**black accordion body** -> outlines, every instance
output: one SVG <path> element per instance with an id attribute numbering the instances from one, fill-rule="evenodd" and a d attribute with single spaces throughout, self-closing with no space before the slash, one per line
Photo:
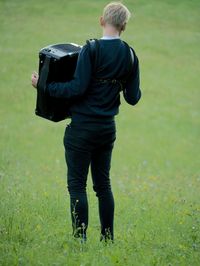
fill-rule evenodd
<path id="1" fill-rule="evenodd" d="M 63 98 L 57 98 L 49 96 L 45 89 L 46 85 L 51 82 L 63 82 L 70 81 L 73 77 L 76 67 L 78 56 L 81 50 L 81 46 L 74 44 L 61 44 L 51 45 L 40 50 L 39 55 L 39 78 L 37 88 L 37 93 L 36 108 L 35 113 L 39 116 L 52 121 L 57 122 L 65 119 L 70 116 L 69 107 L 70 104 L 69 101 Z"/>

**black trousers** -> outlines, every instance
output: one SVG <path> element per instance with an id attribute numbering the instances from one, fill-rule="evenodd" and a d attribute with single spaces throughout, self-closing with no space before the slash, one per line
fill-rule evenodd
<path id="1" fill-rule="evenodd" d="M 111 163 L 111 157 L 115 139 L 116 138 L 115 121 L 103 121 L 93 122 L 77 123 L 72 120 L 71 124 L 66 127 L 64 138 L 65 155 L 67 166 L 67 181 L 70 198 L 71 217 L 72 219 L 73 233 L 75 237 L 82 237 L 86 238 L 86 233 L 88 225 L 88 203 L 86 190 L 89 167 L 91 166 L 91 171 L 93 184 L 93 188 L 98 198 L 99 213 L 101 228 L 101 239 L 109 239 L 113 240 L 114 236 L 113 228 L 114 212 L 114 202 L 109 175 Z"/>

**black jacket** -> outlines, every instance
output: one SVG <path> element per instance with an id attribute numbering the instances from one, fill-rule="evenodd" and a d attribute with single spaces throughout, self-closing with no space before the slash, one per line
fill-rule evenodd
<path id="1" fill-rule="evenodd" d="M 119 39 L 106 40 L 102 39 L 97 42 L 99 42 L 99 51 L 95 69 L 91 57 L 91 53 L 89 45 L 85 45 L 80 52 L 74 77 L 74 79 L 68 82 L 62 83 L 53 82 L 47 85 L 47 90 L 51 96 L 58 97 L 63 97 L 71 100 L 73 104 L 71 105 L 70 110 L 72 114 L 72 118 L 76 116 L 99 118 L 107 118 L 115 116 L 119 112 L 120 98 L 120 92 L 122 89 L 120 82 L 102 82 L 102 80 L 108 79 L 110 80 L 123 78 L 129 70 L 130 64 L 130 51 L 127 52 L 127 49 L 123 41 Z M 139 61 L 134 51 L 134 63 L 131 75 L 123 86 L 123 96 L 129 104 L 134 105 L 138 102 L 141 96 L 139 72 Z"/>

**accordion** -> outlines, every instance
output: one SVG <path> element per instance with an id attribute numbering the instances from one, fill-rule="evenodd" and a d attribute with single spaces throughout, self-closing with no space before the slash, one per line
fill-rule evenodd
<path id="1" fill-rule="evenodd" d="M 43 118 L 56 122 L 63 120 L 70 117 L 69 107 L 71 102 L 63 98 L 59 98 L 51 97 L 45 90 L 46 85 L 51 82 L 65 82 L 70 81 L 73 77 L 76 67 L 78 56 L 81 50 L 81 46 L 74 44 L 71 43 L 67 44 L 61 44 L 51 45 L 40 50 L 39 55 L 39 78 L 37 88 L 37 94 L 35 114 Z"/>

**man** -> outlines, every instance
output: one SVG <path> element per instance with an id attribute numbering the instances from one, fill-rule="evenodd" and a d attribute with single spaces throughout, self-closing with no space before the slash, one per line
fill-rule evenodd
<path id="1" fill-rule="evenodd" d="M 65 154 L 68 171 L 67 176 L 68 189 L 70 194 L 70 201 L 73 232 L 74 236 L 86 240 L 86 233 L 88 225 L 88 205 L 86 189 L 88 170 L 91 165 L 91 171 L 93 183 L 93 188 L 98 198 L 101 229 L 101 239 L 106 241 L 110 239 L 113 241 L 114 237 L 113 223 L 114 219 L 114 200 L 111 188 L 110 177 L 109 178 L 112 151 L 116 135 L 115 123 L 114 116 L 118 114 L 120 102 L 120 91 L 123 91 L 123 95 L 125 99 L 129 104 L 134 105 L 139 101 L 141 94 L 139 83 L 139 66 L 138 59 L 133 49 L 130 49 L 128 45 L 120 39 L 120 35 L 125 29 L 130 16 L 129 10 L 122 3 L 110 3 L 104 9 L 100 22 L 103 29 L 103 37 L 97 41 L 93 50 L 89 43 L 84 46 L 80 52 L 73 80 L 63 83 L 53 82 L 47 85 L 46 91 L 52 96 L 57 97 L 63 97 L 73 101 L 70 109 L 72 117 L 71 124 L 66 128 L 64 138 Z M 38 74 L 33 72 L 32 79 L 32 85 L 37 88 Z"/>

